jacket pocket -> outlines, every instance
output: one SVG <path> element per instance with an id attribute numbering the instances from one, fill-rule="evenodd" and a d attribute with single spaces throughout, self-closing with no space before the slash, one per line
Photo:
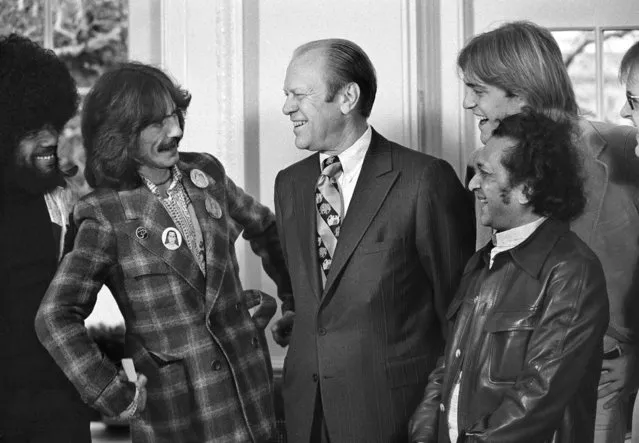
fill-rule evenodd
<path id="1" fill-rule="evenodd" d="M 386 369 L 390 387 L 395 388 L 417 384 L 426 380 L 430 372 L 434 367 L 434 360 L 428 355 L 417 356 L 399 359 L 393 359 L 388 361 Z"/>
<path id="2" fill-rule="evenodd" d="M 536 324 L 535 310 L 525 311 L 497 312 L 491 314 L 486 320 L 485 329 L 488 334 L 489 359 L 488 364 L 490 381 L 494 383 L 513 383 L 523 370 L 528 343 Z"/>
<path id="3" fill-rule="evenodd" d="M 167 264 L 161 261 L 149 261 L 145 260 L 143 261 L 134 263 L 130 265 L 126 266 L 122 266 L 123 271 L 126 277 L 131 278 L 136 278 L 141 277 L 147 275 L 165 275 L 169 273 L 169 268 Z"/>

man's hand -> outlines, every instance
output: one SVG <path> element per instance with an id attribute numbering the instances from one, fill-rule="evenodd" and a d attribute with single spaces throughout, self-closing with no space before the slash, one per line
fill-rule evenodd
<path id="1" fill-rule="evenodd" d="M 294 322 L 295 316 L 295 312 L 291 311 L 286 311 L 280 319 L 279 319 L 272 325 L 271 330 L 274 341 L 281 346 L 284 347 L 288 346 L 290 339 Z"/>
<path id="2" fill-rule="evenodd" d="M 252 318 L 257 328 L 264 330 L 276 312 L 277 310 L 277 303 L 275 299 L 271 296 L 267 294 L 262 292 L 260 302 L 254 312 Z"/>
<path id="3" fill-rule="evenodd" d="M 613 395 L 604 405 L 604 409 L 608 409 L 614 406 L 616 402 L 625 398 L 634 391 L 637 387 L 638 378 L 635 370 L 635 364 L 636 356 L 632 352 L 611 360 L 603 360 L 602 369 L 598 391 L 598 398 L 602 398 Z"/>

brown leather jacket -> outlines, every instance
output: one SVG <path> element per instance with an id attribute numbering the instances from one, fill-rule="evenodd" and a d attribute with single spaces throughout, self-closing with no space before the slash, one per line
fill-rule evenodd
<path id="1" fill-rule="evenodd" d="M 456 297 L 450 305 L 448 316 L 452 326 L 444 357 L 430 376 L 423 400 L 413 415 L 409 427 L 412 442 L 448 443 L 448 414 L 451 392 L 458 374 L 462 371 L 458 408 L 459 442 L 592 442 L 598 382 L 602 359 L 602 339 L 607 327 L 609 315 L 605 280 L 600 262 L 592 251 L 562 222 L 547 220 L 520 246 L 496 256 L 492 269 L 488 269 L 491 244 L 480 250 L 470 259 Z"/>

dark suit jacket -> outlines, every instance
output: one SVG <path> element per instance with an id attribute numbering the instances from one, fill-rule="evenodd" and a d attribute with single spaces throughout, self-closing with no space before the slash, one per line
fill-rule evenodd
<path id="1" fill-rule="evenodd" d="M 331 442 L 405 442 L 407 438 L 407 421 L 419 401 L 429 373 L 443 351 L 446 310 L 458 284 L 465 264 L 474 249 L 474 219 L 471 200 L 448 163 L 390 142 L 374 131 L 342 229 L 326 284 L 322 290 L 316 246 L 315 185 L 320 172 L 318 154 L 313 155 L 280 172 L 276 180 L 275 199 L 278 230 L 291 276 L 294 300 L 284 300 L 283 310 L 295 309 L 296 317 L 284 370 L 283 390 L 288 437 L 291 442 L 308 442 L 318 386 Z"/>

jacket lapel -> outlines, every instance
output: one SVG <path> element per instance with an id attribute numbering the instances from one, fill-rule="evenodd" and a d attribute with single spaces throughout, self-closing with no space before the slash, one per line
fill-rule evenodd
<path id="1" fill-rule="evenodd" d="M 200 188 L 193 183 L 190 176 L 191 167 L 180 163 L 180 168 L 183 173 L 183 184 L 193 204 L 203 237 L 205 246 L 206 266 L 206 302 L 207 312 L 216 302 L 226 269 L 229 245 L 228 234 L 228 220 L 229 214 L 224 213 L 228 205 L 226 204 L 224 184 L 216 182 L 211 176 L 205 173 L 209 184 L 204 188 Z"/>
<path id="2" fill-rule="evenodd" d="M 315 293 L 318 300 L 320 299 L 322 286 L 318 256 L 317 251 L 317 227 L 315 199 L 315 186 L 320 173 L 319 154 L 315 154 L 308 157 L 300 163 L 300 167 L 297 172 L 298 174 L 295 180 L 296 185 L 294 191 L 295 195 L 294 218 L 297 222 L 300 248 L 302 254 L 301 261 L 306 267 L 306 272 L 309 279 L 309 283 Z"/>
<path id="3" fill-rule="evenodd" d="M 365 158 L 355 189 L 352 199 L 342 225 L 339 238 L 323 294 L 322 305 L 327 301 L 327 296 L 330 292 L 342 270 L 357 246 L 371 223 L 396 180 L 399 174 L 392 169 L 392 156 L 390 143 L 373 130 L 371 144 Z"/>
<path id="4" fill-rule="evenodd" d="M 205 283 L 204 278 L 192 254 L 184 240 L 178 249 L 172 250 L 165 247 L 162 241 L 162 234 L 166 228 L 177 227 L 159 200 L 144 185 L 133 190 L 119 192 L 120 198 L 123 205 L 127 221 L 123 228 L 126 234 L 133 240 L 152 253 L 161 258 L 177 273 L 183 278 L 195 289 L 203 295 L 205 294 Z M 146 230 L 141 232 L 140 228 Z"/>
<path id="5" fill-rule="evenodd" d="M 601 213 L 603 201 L 609 180 L 608 166 L 601 159 L 605 152 L 606 142 L 591 122 L 582 119 L 580 123 L 581 135 L 580 143 L 584 164 L 585 188 L 587 199 L 587 203 L 583 215 L 573 222 L 573 228 L 587 244 L 591 244 L 592 238 Z"/>

